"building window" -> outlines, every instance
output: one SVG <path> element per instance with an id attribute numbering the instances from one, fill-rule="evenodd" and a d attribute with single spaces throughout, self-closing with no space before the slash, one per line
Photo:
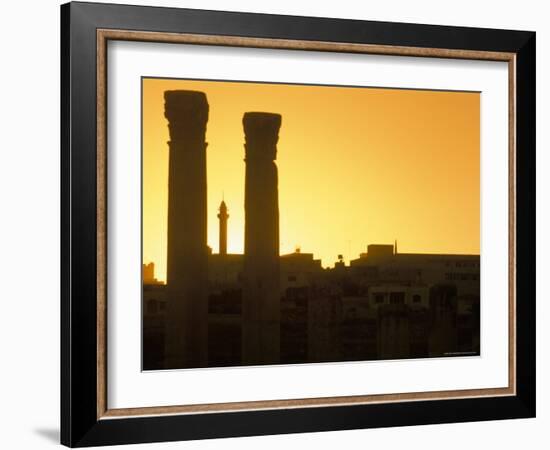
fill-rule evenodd
<path id="1" fill-rule="evenodd" d="M 158 309 L 158 305 L 156 300 L 154 299 L 152 299 L 147 302 L 147 312 L 150 314 L 156 314 Z"/>
<path id="2" fill-rule="evenodd" d="M 478 281 L 479 279 L 479 274 L 473 273 L 467 273 L 451 272 L 445 274 L 445 278 L 450 281 Z"/>
<path id="3" fill-rule="evenodd" d="M 294 275 L 289 275 L 288 277 L 288 281 L 291 282 L 296 282 L 296 276 Z"/>
<path id="4" fill-rule="evenodd" d="M 376 304 L 380 304 L 384 303 L 384 294 L 375 294 L 374 299 Z"/>
<path id="5" fill-rule="evenodd" d="M 420 303 L 421 301 L 421 296 L 417 294 L 416 294 L 412 296 L 413 303 Z"/>
<path id="6" fill-rule="evenodd" d="M 390 294 L 390 304 L 404 304 L 405 302 L 405 297 L 404 292 L 393 292 L 391 293 Z"/>

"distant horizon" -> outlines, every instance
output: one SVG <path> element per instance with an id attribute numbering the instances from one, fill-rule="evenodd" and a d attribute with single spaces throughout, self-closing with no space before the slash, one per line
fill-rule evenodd
<path id="1" fill-rule="evenodd" d="M 480 98 L 479 93 L 379 88 L 342 87 L 145 78 L 143 86 L 143 263 L 154 262 L 157 280 L 166 280 L 166 244 L 168 127 L 164 114 L 163 94 L 166 90 L 185 89 L 206 93 L 210 111 L 207 126 L 208 244 L 214 254 L 218 254 L 218 206 L 223 197 L 228 207 L 228 253 L 242 256 L 244 240 L 244 136 L 241 116 L 248 111 L 271 111 L 282 115 L 276 163 L 279 171 L 280 255 L 293 254 L 296 247 L 320 260 L 324 268 L 333 267 L 341 253 L 346 264 L 368 250 L 365 242 L 381 243 L 398 241 L 398 253 L 407 254 L 422 249 L 421 254 L 464 255 L 480 255 L 480 161 Z"/>
<path id="2" fill-rule="evenodd" d="M 424 252 L 403 252 L 399 251 L 392 256 L 401 255 L 423 255 L 446 256 L 480 256 L 480 253 L 446 253 Z M 333 269 L 338 261 L 337 256 L 331 265 L 323 265 L 321 258 L 316 258 L 314 252 L 303 251 L 295 249 L 293 252 L 287 253 L 280 253 L 279 257 L 289 256 L 295 254 L 300 254 L 313 255 L 313 260 L 321 260 L 321 267 L 324 269 Z M 212 250 L 209 256 L 244 256 L 244 253 L 233 253 L 229 252 L 224 255 L 221 254 Z M 354 261 L 361 258 L 361 255 L 369 253 L 366 250 L 360 253 L 357 257 L 351 257 L 345 265 L 349 266 L 351 261 Z M 155 280 L 164 284 L 166 284 L 166 279 L 157 277 L 155 271 Z M 141 265 L 146 265 L 152 263 L 157 267 L 156 261 L 143 261 Z M 370 245 L 394 246 L 394 244 L 371 243 Z"/>

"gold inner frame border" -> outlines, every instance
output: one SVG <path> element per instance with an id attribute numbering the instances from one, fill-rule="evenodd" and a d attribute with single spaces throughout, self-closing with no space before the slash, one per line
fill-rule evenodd
<path id="1" fill-rule="evenodd" d="M 96 55 L 97 97 L 97 219 L 97 420 L 127 417 L 208 413 L 335 406 L 413 401 L 439 400 L 484 397 L 511 396 L 516 394 L 516 180 L 515 164 L 516 156 L 515 134 L 516 124 L 516 53 L 436 48 L 431 48 L 366 44 L 227 36 L 103 29 L 98 29 L 96 33 L 97 39 Z M 238 402 L 109 409 L 107 402 L 107 296 L 106 288 L 107 274 L 107 190 L 106 186 L 107 176 L 107 44 L 109 40 L 206 45 L 273 49 L 281 49 L 423 57 L 500 61 L 508 63 L 509 83 L 509 165 L 509 236 L 508 240 L 509 254 L 509 317 L 508 321 L 509 343 L 508 387 L 496 388 L 383 394 Z"/>

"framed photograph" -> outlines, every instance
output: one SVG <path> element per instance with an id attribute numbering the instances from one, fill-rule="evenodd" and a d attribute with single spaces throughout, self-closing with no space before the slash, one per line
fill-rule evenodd
<path id="1" fill-rule="evenodd" d="M 62 118 L 61 442 L 70 447 L 535 417 L 535 32 L 69 2 L 61 7 Z"/>

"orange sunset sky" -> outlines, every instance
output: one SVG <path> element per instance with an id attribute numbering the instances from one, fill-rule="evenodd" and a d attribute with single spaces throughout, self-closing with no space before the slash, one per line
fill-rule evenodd
<path id="1" fill-rule="evenodd" d="M 199 90 L 206 93 L 210 108 L 207 130 L 208 212 L 208 245 L 218 252 L 218 207 L 223 195 L 229 210 L 228 235 L 228 253 L 242 253 L 244 238 L 244 138 L 241 116 L 248 111 L 276 112 L 282 115 L 277 160 L 279 174 L 280 254 L 293 252 L 297 246 L 321 259 L 324 267 L 332 266 L 340 253 L 346 261 L 357 258 L 371 243 L 392 244 L 397 239 L 399 252 L 479 254 L 480 245 L 480 93 L 424 91 L 414 90 L 157 79 L 143 78 L 143 263 L 155 262 L 156 278 L 164 281 L 166 277 L 168 140 L 167 122 L 164 116 L 163 91 L 177 89 Z"/>

